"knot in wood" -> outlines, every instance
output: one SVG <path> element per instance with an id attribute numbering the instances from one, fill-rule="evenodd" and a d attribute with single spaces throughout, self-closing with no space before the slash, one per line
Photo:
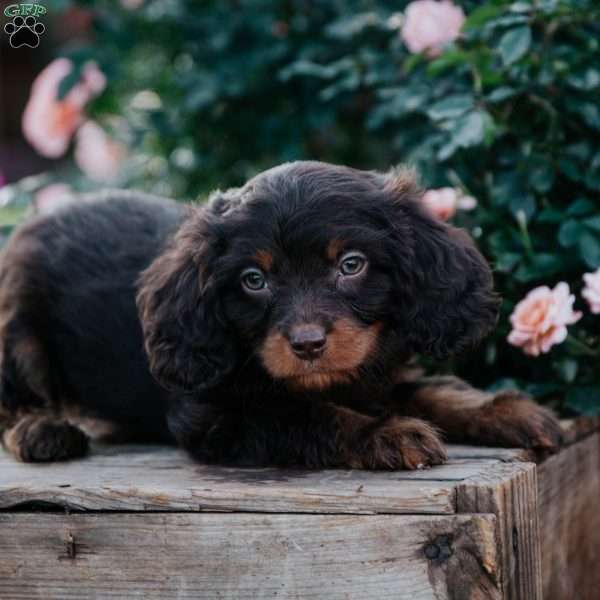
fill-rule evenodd
<path id="1" fill-rule="evenodd" d="M 427 558 L 431 560 L 439 560 L 441 561 L 446 560 L 451 556 L 453 552 L 449 536 L 445 535 L 439 535 L 435 539 L 424 546 L 424 553 Z"/>

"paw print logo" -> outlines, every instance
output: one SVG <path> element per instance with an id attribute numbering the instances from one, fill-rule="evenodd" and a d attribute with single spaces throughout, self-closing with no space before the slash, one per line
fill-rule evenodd
<path id="1" fill-rule="evenodd" d="M 4 32 L 10 36 L 9 41 L 11 47 L 16 48 L 23 46 L 27 46 L 31 48 L 36 48 L 39 44 L 39 36 L 44 33 L 45 27 L 42 23 L 37 21 L 35 17 L 30 15 L 25 18 L 21 16 L 17 16 L 13 18 L 12 22 L 6 23 L 4 27 Z"/>

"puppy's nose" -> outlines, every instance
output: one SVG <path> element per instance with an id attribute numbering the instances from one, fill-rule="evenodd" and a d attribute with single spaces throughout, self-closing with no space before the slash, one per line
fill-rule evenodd
<path id="1" fill-rule="evenodd" d="M 304 360 L 315 360 L 323 354 L 326 344 L 326 334 L 324 329 L 317 325 L 303 325 L 292 328 L 289 338 L 291 347 L 294 353 L 300 358 Z"/>

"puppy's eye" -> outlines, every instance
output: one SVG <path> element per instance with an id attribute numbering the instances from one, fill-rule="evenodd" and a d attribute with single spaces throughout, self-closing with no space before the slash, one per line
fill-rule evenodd
<path id="1" fill-rule="evenodd" d="M 339 269 L 342 275 L 347 276 L 355 276 L 361 273 L 365 268 L 367 264 L 367 259 L 363 254 L 356 252 L 351 252 L 344 255 L 341 259 L 339 265 Z"/>
<path id="2" fill-rule="evenodd" d="M 241 276 L 241 280 L 242 284 L 247 290 L 252 291 L 259 291 L 266 288 L 266 279 L 263 273 L 260 269 L 254 268 L 248 268 L 242 272 Z"/>

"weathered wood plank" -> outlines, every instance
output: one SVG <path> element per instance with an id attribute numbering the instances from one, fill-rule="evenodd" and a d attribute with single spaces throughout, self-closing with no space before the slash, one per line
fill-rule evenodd
<path id="1" fill-rule="evenodd" d="M 496 466 L 483 475 L 477 475 L 457 486 L 457 513 L 494 513 L 498 519 L 500 574 L 503 596 L 507 600 L 542 600 L 542 572 L 538 517 L 536 465 L 529 463 L 519 463 L 509 462 Z"/>
<path id="2" fill-rule="evenodd" d="M 73 598 L 179 598 L 311 598 L 443 600 L 448 599 L 500 599 L 494 517 L 490 515 L 438 517 L 318 515 L 146 514 L 47 514 L 2 513 L 0 519 L 0 596 L 3 600 Z"/>
<path id="3" fill-rule="evenodd" d="M 540 532 L 544 580 L 543 587 L 545 600 L 562 600 L 575 597 L 579 600 L 596 600 L 600 595 L 600 512 L 598 504 L 600 497 L 600 433 L 595 433 L 547 460 L 538 467 Z"/>
<path id="4" fill-rule="evenodd" d="M 536 457 L 534 452 L 530 450 L 519 448 L 502 448 L 478 446 L 456 445 L 448 445 L 448 457 L 451 461 L 456 460 L 496 460 L 504 462 L 535 462 Z"/>
<path id="5" fill-rule="evenodd" d="M 6 509 L 27 502 L 47 502 L 77 510 L 133 510 L 290 512 L 341 513 L 449 514 L 455 512 L 455 483 L 491 469 L 498 460 L 454 460 L 445 465 L 424 471 L 402 472 L 328 471 L 226 468 L 195 464 L 182 452 L 170 448 L 135 446 L 115 446 L 96 449 L 88 459 L 61 464 L 43 465 L 21 464 L 6 455 L 0 455 L 0 508 Z"/>
<path id="6" fill-rule="evenodd" d="M 229 469 L 218 467 L 204 467 L 190 458 L 185 452 L 169 446 L 133 444 L 117 445 L 95 444 L 90 456 L 67 465 L 80 464 L 85 465 L 86 470 L 99 468 L 136 469 L 142 468 L 155 469 L 164 469 L 201 468 L 207 471 L 215 471 L 239 473 L 303 473 L 312 472 L 307 470 L 261 469 Z M 485 448 L 488 452 L 480 456 L 475 455 L 471 458 L 467 456 L 452 458 L 445 464 L 431 469 L 416 470 L 412 471 L 380 472 L 379 475 L 387 479 L 391 475 L 396 480 L 417 480 L 459 481 L 485 470 L 490 466 L 505 458 L 503 451 L 509 453 L 518 451 Z M 22 470 L 24 465 L 0 449 L 0 473 Z M 358 470 L 335 470 L 328 473 L 338 475 L 343 478 L 360 478 L 362 472 Z M 60 463 L 53 463 L 52 468 L 61 467 Z M 449 446 L 450 449 L 470 447 Z M 47 469 L 46 465 L 40 466 Z M 33 465 L 34 469 L 39 465 Z"/>

